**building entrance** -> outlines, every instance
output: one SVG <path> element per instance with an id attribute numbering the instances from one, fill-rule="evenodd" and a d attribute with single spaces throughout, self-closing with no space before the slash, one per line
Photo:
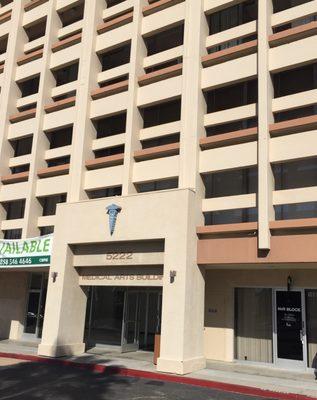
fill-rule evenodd
<path id="1" fill-rule="evenodd" d="M 26 339 L 36 339 L 41 338 L 42 334 L 46 298 L 48 281 L 48 275 L 45 273 L 31 273 L 30 277 L 26 311 L 23 337 Z"/>
<path id="2" fill-rule="evenodd" d="M 306 356 L 306 340 L 305 317 L 305 309 L 304 311 L 305 301 L 304 290 L 296 290 L 292 291 L 282 290 L 275 290 L 274 300 L 274 305 L 275 327 L 274 331 L 275 351 L 275 361 L 278 366 L 292 368 L 303 368 L 307 365 Z"/>
<path id="3" fill-rule="evenodd" d="M 122 352 L 129 352 L 141 349 L 150 351 L 154 351 L 154 335 L 160 333 L 161 323 L 162 288 L 134 288 L 93 286 L 89 288 L 86 317 L 85 335 L 85 339 L 87 346 L 92 347 L 107 345 L 118 346 Z"/>
<path id="4" fill-rule="evenodd" d="M 271 363 L 280 368 L 297 369 L 316 368 L 317 352 L 317 336 L 316 332 L 317 322 L 317 289 L 311 289 L 295 288 L 291 290 L 274 288 L 235 288 L 235 351 L 237 360 L 265 363 Z"/>

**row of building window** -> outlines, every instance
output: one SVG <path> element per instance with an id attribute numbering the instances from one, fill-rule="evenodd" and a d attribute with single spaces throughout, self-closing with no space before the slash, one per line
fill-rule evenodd
<path id="1" fill-rule="evenodd" d="M 257 168 L 253 167 L 203 175 L 203 180 L 205 187 L 205 198 L 214 198 L 257 193 L 258 189 L 258 179 Z M 317 185 L 317 159 L 314 158 L 306 160 L 300 160 L 284 163 L 274 164 L 272 168 L 275 181 L 275 190 L 284 190 L 308 187 L 312 187 Z M 148 182 L 136 185 L 138 192 L 145 192 L 178 188 L 178 181 L 176 178 L 164 180 Z M 38 199 L 43 207 L 43 216 L 54 215 L 56 211 L 56 207 L 58 203 L 66 202 L 66 194 L 61 194 Z M 24 218 L 25 200 L 20 200 L 2 204 L 7 212 L 6 220 Z M 88 192 L 88 197 L 91 199 L 121 195 L 121 187 L 115 187 Z M 251 211 L 244 210 L 248 218 L 252 218 L 252 214 L 247 214 Z M 237 212 L 236 210 L 229 212 Z"/>

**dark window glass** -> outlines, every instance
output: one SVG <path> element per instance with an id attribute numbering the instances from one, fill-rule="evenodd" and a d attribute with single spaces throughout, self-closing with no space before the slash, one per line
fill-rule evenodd
<path id="1" fill-rule="evenodd" d="M 282 11 L 299 5 L 304 4 L 313 0 L 273 0 L 273 3 L 274 13 Z"/>
<path id="2" fill-rule="evenodd" d="M 3 7 L 13 2 L 13 0 L 0 0 L 0 5 Z"/>
<path id="3" fill-rule="evenodd" d="M 317 115 L 317 106 L 315 105 L 316 106 L 311 106 L 299 108 L 282 112 L 276 113 L 274 115 L 275 122 L 281 122 L 285 121 L 313 115 Z"/>
<path id="4" fill-rule="evenodd" d="M 157 191 L 170 189 L 174 189 L 178 187 L 178 181 L 177 177 L 172 179 L 162 180 L 158 181 L 148 182 L 136 185 L 139 193 L 146 192 Z"/>
<path id="5" fill-rule="evenodd" d="M 58 96 L 54 96 L 53 100 L 56 101 L 58 101 L 66 99 L 73 97 L 77 96 L 76 95 L 76 90 L 75 90 L 68 92 Z"/>
<path id="6" fill-rule="evenodd" d="M 56 214 L 56 210 L 57 204 L 66 202 L 66 194 L 58 194 L 60 195 L 56 195 L 47 197 L 40 199 L 41 204 L 42 202 L 43 208 L 43 216 L 47 216 L 54 215 Z"/>
<path id="7" fill-rule="evenodd" d="M 212 47 L 208 48 L 208 52 L 209 54 L 213 53 L 226 49 L 245 43 L 252 41 L 257 39 L 257 34 L 253 34 L 255 35 L 249 35 L 245 37 L 241 38 L 234 39 L 220 44 Z"/>
<path id="8" fill-rule="evenodd" d="M 250 208 L 246 209 L 225 210 L 205 213 L 205 225 L 233 224 L 234 223 L 256 222 L 258 219 L 257 208 Z"/>
<path id="9" fill-rule="evenodd" d="M 32 150 L 33 135 L 28 137 L 24 138 L 13 141 L 10 142 L 14 150 L 14 157 L 17 157 L 32 153 L 31 152 Z"/>
<path id="10" fill-rule="evenodd" d="M 53 149 L 65 146 L 71 145 L 72 143 L 72 134 L 73 129 L 74 128 L 70 127 L 69 128 L 65 128 L 54 131 L 47 133 L 47 136 L 50 143 L 50 149 Z"/>
<path id="11" fill-rule="evenodd" d="M 206 136 L 210 136 L 227 133 L 245 129 L 256 127 L 258 126 L 258 121 L 256 117 L 254 118 L 248 118 L 250 119 L 236 121 L 212 126 L 206 128 Z"/>
<path id="12" fill-rule="evenodd" d="M 59 16 L 61 20 L 63 27 L 67 26 L 80 20 L 83 19 L 84 11 L 84 0 L 77 5 L 71 8 L 70 8 L 63 12 L 59 13 Z"/>
<path id="13" fill-rule="evenodd" d="M 54 226 L 44 226 L 46 227 L 41 227 L 39 228 L 40 232 L 40 235 L 43 236 L 48 235 L 54 233 Z"/>
<path id="14" fill-rule="evenodd" d="M 70 163 L 70 156 L 64 156 L 66 157 L 62 157 L 47 161 L 47 163 L 48 167 L 52 167 L 56 166 L 65 165 Z"/>
<path id="15" fill-rule="evenodd" d="M 244 82 L 232 85 L 209 91 L 206 93 L 207 109 L 207 113 L 215 112 L 246 105 L 254 103 L 257 103 L 258 95 L 258 89 L 257 80 L 253 80 Z"/>
<path id="16" fill-rule="evenodd" d="M 284 24 L 274 27 L 273 28 L 273 33 L 278 33 L 286 30 L 304 25 L 314 21 L 317 21 L 317 15 L 309 15 L 311 16 L 306 16 L 302 18 L 296 19 L 296 20 L 289 23 Z"/>
<path id="17" fill-rule="evenodd" d="M 275 97 L 285 96 L 305 91 L 312 90 L 317 88 L 317 64 L 313 64 L 296 69 L 285 71 L 278 73 L 273 76 L 274 89 Z"/>
<path id="18" fill-rule="evenodd" d="M 37 103 L 35 103 L 37 102 L 33 103 L 23 106 L 19 107 L 18 110 L 19 112 L 23 112 L 26 111 L 31 110 L 37 107 Z"/>
<path id="19" fill-rule="evenodd" d="M 173 60 L 171 60 L 167 62 L 161 63 L 157 65 L 151 67 L 145 68 L 145 72 L 147 73 L 151 73 L 166 68 L 182 63 L 182 57 L 180 57 Z"/>
<path id="20" fill-rule="evenodd" d="M 122 187 L 120 186 L 117 187 L 107 188 L 91 191 L 87 192 L 89 199 L 93 199 L 104 198 L 108 197 L 121 196 L 122 192 Z"/>
<path id="21" fill-rule="evenodd" d="M 145 149 L 168 144 L 178 143 L 180 139 L 180 135 L 178 134 L 172 134 L 174 135 L 170 135 L 156 138 L 147 140 L 142 142 L 142 148 Z"/>
<path id="22" fill-rule="evenodd" d="M 276 220 L 300 219 L 305 218 L 317 218 L 317 202 L 306 202 L 308 203 L 287 204 L 283 205 L 275 206 L 275 214 Z"/>
<path id="23" fill-rule="evenodd" d="M 20 239 L 22 235 L 22 229 L 14 229 L 12 230 L 8 230 L 4 231 L 4 239 L 9 240 L 11 240 Z"/>
<path id="24" fill-rule="evenodd" d="M 8 36 L 6 36 L 1 39 L 0 40 L 0 54 L 4 54 L 6 51 L 7 50 Z"/>
<path id="25" fill-rule="evenodd" d="M 145 44 L 147 48 L 147 54 L 148 56 L 179 46 L 183 44 L 184 36 L 184 24 L 164 31 L 149 37 L 144 38 Z"/>
<path id="26" fill-rule="evenodd" d="M 179 121 L 181 117 L 181 100 L 177 100 L 169 102 L 163 103 L 158 105 L 145 108 L 140 111 L 143 117 L 144 123 L 144 128 L 146 128 L 175 121 Z"/>
<path id="27" fill-rule="evenodd" d="M 22 97 L 25 97 L 33 94 L 38 93 L 39 86 L 39 82 L 40 76 L 36 76 L 36 77 L 18 83 L 19 89 L 20 87 Z"/>
<path id="28" fill-rule="evenodd" d="M 45 19 L 33 25 L 24 28 L 30 42 L 44 36 L 46 31 L 46 16 Z"/>
<path id="29" fill-rule="evenodd" d="M 206 191 L 206 198 L 220 197 L 256 193 L 257 189 L 258 175 L 257 168 L 250 168 L 248 169 L 244 169 L 228 171 L 205 175 L 203 176 L 203 180 L 205 185 Z"/>
<path id="30" fill-rule="evenodd" d="M 126 45 L 102 54 L 100 56 L 102 67 L 102 71 L 108 70 L 128 63 L 130 62 L 130 58 L 131 44 Z"/>
<path id="31" fill-rule="evenodd" d="M 75 63 L 70 65 L 59 69 L 54 71 L 53 72 L 54 76 L 56 80 L 56 86 L 58 86 L 66 84 L 77 80 L 78 76 L 79 63 L 77 62 Z"/>
<path id="32" fill-rule="evenodd" d="M 107 6 L 107 8 L 109 8 L 121 3 L 125 1 L 126 0 L 106 0 Z"/>
<path id="33" fill-rule="evenodd" d="M 96 158 L 106 157 L 109 156 L 113 155 L 120 154 L 124 153 L 124 145 L 119 145 L 121 146 L 118 146 L 96 150 L 94 151 L 95 157 Z"/>
<path id="34" fill-rule="evenodd" d="M 24 200 L 20 200 L 9 202 L 4 204 L 4 208 L 5 208 L 7 212 L 6 219 L 9 220 L 19 219 L 24 218 L 25 206 L 25 200 L 23 199 Z"/>
<path id="35" fill-rule="evenodd" d="M 272 168 L 275 180 L 275 190 L 282 190 L 298 188 L 317 186 L 317 158 L 311 158 L 313 159 L 302 160 L 278 164 L 274 164 Z"/>
<path id="36" fill-rule="evenodd" d="M 97 133 L 97 139 L 114 135 L 119 134 L 125 133 L 126 127 L 126 113 L 122 113 L 122 114 L 115 115 L 94 121 L 93 122 L 95 126 Z"/>
<path id="37" fill-rule="evenodd" d="M 212 14 L 208 17 L 209 31 L 210 35 L 221 32 L 226 30 L 240 25 L 246 23 L 256 20 L 258 17 L 258 4 L 257 0 L 248 0 L 250 1 L 245 1 L 240 4 L 224 9 L 218 12 Z"/>
<path id="38" fill-rule="evenodd" d="M 13 167 L 10 167 L 10 169 L 12 173 L 13 174 L 25 172 L 29 171 L 30 167 L 30 165 L 29 164 L 26 164 L 17 166 Z"/>

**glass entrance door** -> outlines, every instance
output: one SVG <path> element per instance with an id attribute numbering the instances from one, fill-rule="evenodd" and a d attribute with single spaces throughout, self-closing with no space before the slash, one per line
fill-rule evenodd
<path id="1" fill-rule="evenodd" d="M 33 339 L 40 338 L 42 334 L 42 330 L 44 318 L 45 303 L 46 299 L 47 283 L 48 279 L 46 274 L 40 273 L 32 273 L 30 278 L 30 282 L 28 294 L 26 314 L 24 328 L 24 332 L 23 336 L 27 339 Z"/>
<path id="2" fill-rule="evenodd" d="M 122 352 L 126 352 L 137 351 L 139 348 L 139 329 L 140 307 L 141 299 L 140 292 L 127 290 L 125 293 L 124 314 L 123 322 L 122 339 Z"/>
<path id="3" fill-rule="evenodd" d="M 107 346 L 118 346 L 122 352 L 128 352 L 140 350 L 154 351 L 154 342 L 155 334 L 160 333 L 161 324 L 162 288 L 132 288 L 95 286 L 90 288 L 87 292 L 87 302 L 85 332 L 85 342 L 89 348 Z"/>
<path id="4" fill-rule="evenodd" d="M 275 290 L 274 309 L 275 307 L 275 325 L 274 329 L 275 349 L 275 361 L 277 366 L 288 368 L 305 368 L 307 364 L 305 321 L 305 306 L 304 292 L 300 290 L 289 291 L 285 290 Z"/>

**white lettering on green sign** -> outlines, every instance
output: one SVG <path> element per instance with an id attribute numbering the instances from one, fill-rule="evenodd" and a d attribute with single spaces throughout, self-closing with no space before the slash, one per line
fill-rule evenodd
<path id="1" fill-rule="evenodd" d="M 47 235 L 45 236 L 21 240 L 0 240 L 0 267 L 16 267 L 45 266 L 50 266 L 53 239 L 53 235 Z"/>

